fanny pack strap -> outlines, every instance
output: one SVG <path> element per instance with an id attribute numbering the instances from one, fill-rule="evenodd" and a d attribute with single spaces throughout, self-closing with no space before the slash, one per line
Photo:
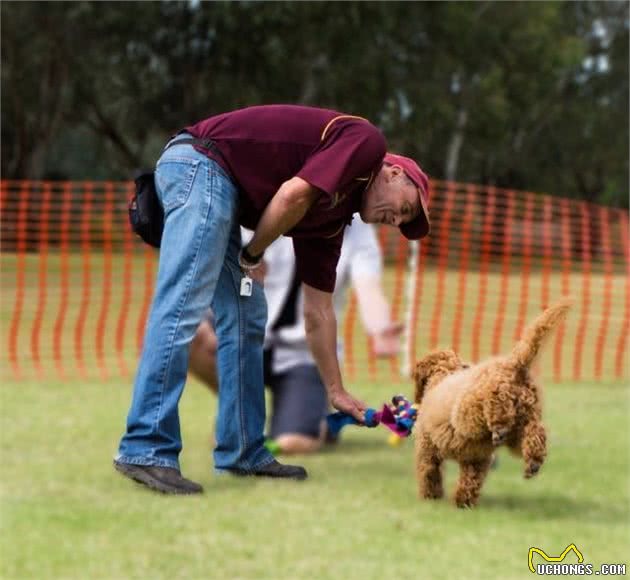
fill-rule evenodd
<path id="1" fill-rule="evenodd" d="M 178 145 L 184 145 L 182 144 L 197 146 L 207 149 L 218 156 L 225 163 L 225 159 L 216 145 L 214 141 L 210 139 L 194 138 L 185 138 L 170 142 L 164 147 L 164 151 L 173 146 Z"/>

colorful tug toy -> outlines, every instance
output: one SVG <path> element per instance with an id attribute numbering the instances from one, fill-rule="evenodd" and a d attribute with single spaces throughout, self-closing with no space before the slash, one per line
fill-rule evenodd
<path id="1" fill-rule="evenodd" d="M 393 435 L 389 442 L 393 445 L 399 443 L 401 438 L 409 436 L 417 418 L 417 409 L 402 395 L 397 395 L 392 398 L 392 405 L 384 404 L 381 411 L 370 408 L 365 411 L 365 426 L 372 428 L 382 424 L 393 432 L 396 437 L 394 444 Z M 359 424 L 359 422 L 352 416 L 342 412 L 336 412 L 327 416 L 327 424 L 330 435 L 336 436 L 344 426 L 352 424 Z"/>

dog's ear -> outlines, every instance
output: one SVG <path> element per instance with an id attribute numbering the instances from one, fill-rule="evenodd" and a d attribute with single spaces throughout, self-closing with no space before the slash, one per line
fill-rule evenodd
<path id="1" fill-rule="evenodd" d="M 463 363 L 462 361 L 455 351 L 449 349 L 443 351 L 443 361 L 444 367 L 452 371 L 461 370 L 459 369 L 468 368 L 469 365 Z"/>
<path id="2" fill-rule="evenodd" d="M 432 378 L 444 377 L 451 373 L 466 367 L 457 354 L 453 350 L 447 349 L 433 351 L 418 361 L 414 369 L 413 376 L 415 383 L 415 394 L 414 399 L 415 403 L 419 404 L 424 396 L 427 386 Z"/>
<path id="3" fill-rule="evenodd" d="M 430 374 L 430 364 L 429 366 L 424 358 L 416 363 L 413 373 L 413 378 L 415 383 L 414 402 L 416 404 L 420 404 L 422 400 Z"/>

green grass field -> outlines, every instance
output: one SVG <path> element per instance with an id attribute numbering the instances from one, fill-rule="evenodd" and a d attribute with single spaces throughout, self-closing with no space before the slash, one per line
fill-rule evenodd
<path id="1" fill-rule="evenodd" d="M 548 385 L 545 416 L 550 436 L 550 456 L 537 479 L 524 481 L 520 463 L 506 454 L 501 454 L 498 469 L 490 474 L 479 508 L 462 512 L 448 502 L 419 502 L 416 497 L 410 441 L 395 449 L 387 445 L 385 429 L 346 428 L 341 445 L 317 456 L 298 458 L 310 471 L 310 480 L 301 483 L 245 480 L 213 475 L 210 448 L 215 402 L 198 383 L 188 384 L 181 405 L 184 438 L 183 473 L 205 485 L 205 495 L 193 497 L 157 496 L 132 484 L 114 471 L 110 463 L 123 428 L 130 395 L 130 386 L 120 381 L 73 384 L 4 381 L 2 392 L 2 504 L 1 577 L 8 579 L 115 579 L 142 578 L 347 579 L 406 578 L 443 579 L 528 578 L 527 551 L 534 545 L 555 556 L 574 542 L 589 564 L 628 562 L 630 534 L 628 390 L 621 383 Z M 375 406 L 394 394 L 381 385 L 356 385 L 356 393 Z M 447 472 L 448 489 L 452 489 L 456 471 L 452 465 Z"/>

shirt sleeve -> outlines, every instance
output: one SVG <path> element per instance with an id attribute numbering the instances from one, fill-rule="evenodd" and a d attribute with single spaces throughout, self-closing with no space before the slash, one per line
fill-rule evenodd
<path id="1" fill-rule="evenodd" d="M 378 129 L 368 122 L 360 119 L 341 119 L 332 125 L 325 137 L 314 150 L 296 175 L 331 196 L 337 192 L 343 190 L 357 178 L 365 177 L 378 168 L 382 162 L 386 151 L 386 142 L 384 136 Z"/>
<path id="2" fill-rule="evenodd" d="M 358 277 L 365 276 L 380 276 L 382 272 L 382 255 L 381 250 L 374 227 L 364 222 L 356 215 L 352 224 L 347 230 L 345 235 L 343 251 L 349 250 L 351 258 L 350 262 L 351 274 L 351 278 L 354 282 Z"/>
<path id="3" fill-rule="evenodd" d="M 293 244 L 295 256 L 297 277 L 303 282 L 321 291 L 332 293 L 335 287 L 336 277 L 336 267 L 340 256 L 343 239 L 343 228 L 339 234 L 330 238 L 293 238 Z"/>

